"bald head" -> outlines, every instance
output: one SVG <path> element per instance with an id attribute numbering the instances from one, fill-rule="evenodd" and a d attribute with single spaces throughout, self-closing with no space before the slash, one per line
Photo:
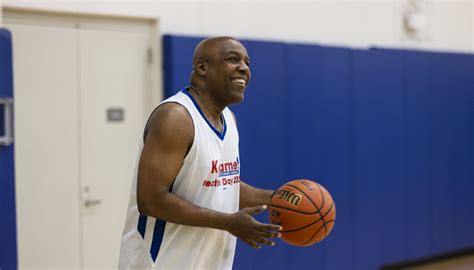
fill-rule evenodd
<path id="1" fill-rule="evenodd" d="M 238 40 L 232 37 L 226 36 L 223 36 L 219 37 L 215 37 L 207 38 L 202 41 L 196 46 L 193 57 L 193 68 L 199 60 L 210 61 L 214 56 L 215 58 L 215 54 L 219 52 L 220 45 L 224 42 L 230 40 L 240 43 Z"/>

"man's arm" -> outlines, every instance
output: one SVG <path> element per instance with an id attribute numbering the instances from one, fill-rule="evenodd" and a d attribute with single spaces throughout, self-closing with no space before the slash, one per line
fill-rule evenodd
<path id="1" fill-rule="evenodd" d="M 253 247 L 258 248 L 262 245 L 274 245 L 273 241 L 267 238 L 278 237 L 280 226 L 260 223 L 251 216 L 263 211 L 264 207 L 260 206 L 243 209 L 237 213 L 227 214 L 199 207 L 170 192 L 170 188 L 183 164 L 184 159 L 193 139 L 194 131 L 192 120 L 185 108 L 175 103 L 162 104 L 152 115 L 149 121 L 144 145 L 139 163 L 137 189 L 137 200 L 139 212 L 145 215 L 184 225 L 207 227 L 224 230 L 229 232 Z"/>
<path id="2" fill-rule="evenodd" d="M 271 201 L 271 195 L 273 194 L 273 190 L 269 190 L 259 189 L 249 185 L 242 181 L 240 183 L 240 203 L 239 205 L 240 209 L 248 207 L 252 207 L 262 205 L 269 205 Z"/>

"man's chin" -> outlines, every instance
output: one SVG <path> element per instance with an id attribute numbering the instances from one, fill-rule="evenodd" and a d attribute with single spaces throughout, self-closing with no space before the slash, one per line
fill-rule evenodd
<path id="1" fill-rule="evenodd" d="M 242 92 L 238 93 L 233 93 L 233 94 L 230 99 L 230 104 L 233 104 L 242 102 L 244 99 L 244 93 Z"/>

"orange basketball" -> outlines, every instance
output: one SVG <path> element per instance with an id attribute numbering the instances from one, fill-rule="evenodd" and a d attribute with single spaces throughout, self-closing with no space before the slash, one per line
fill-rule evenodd
<path id="1" fill-rule="evenodd" d="M 299 246 L 310 246 L 323 240 L 330 232 L 334 225 L 336 213 L 335 205 L 331 196 L 325 188 L 318 184 L 309 180 L 301 179 L 286 183 L 273 194 L 269 208 L 269 219 L 272 224 L 277 224 L 282 226 L 281 237 L 284 241 L 292 245 Z"/>

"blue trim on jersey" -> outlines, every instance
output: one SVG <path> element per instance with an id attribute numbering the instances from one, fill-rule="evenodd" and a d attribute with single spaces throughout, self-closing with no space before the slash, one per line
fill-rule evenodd
<path id="1" fill-rule="evenodd" d="M 153 260 L 153 262 L 155 262 L 161 246 L 164 235 L 165 228 L 166 224 L 166 221 L 158 219 L 155 219 L 155 223 L 152 240 L 150 251 L 150 254 Z M 169 189 L 170 194 L 171 193 L 173 189 L 174 185 L 174 180 Z"/>
<path id="2" fill-rule="evenodd" d="M 186 89 L 184 89 L 180 92 L 182 92 L 189 97 L 201 115 L 209 126 L 220 139 L 223 140 L 225 136 L 227 128 L 225 118 L 222 113 L 221 115 L 221 119 L 223 123 L 223 131 L 221 132 L 218 131 L 208 120 L 202 111 L 200 107 L 191 94 L 190 95 Z"/>
<path id="3" fill-rule="evenodd" d="M 165 227 L 166 225 L 166 221 L 156 219 L 153 235 L 152 242 L 150 250 L 150 253 L 153 260 L 155 262 L 162 242 L 164 234 Z"/>
<path id="4" fill-rule="evenodd" d="M 140 214 L 139 216 L 137 228 L 138 231 L 144 240 L 144 238 L 146 229 L 147 217 L 148 216 Z"/>

